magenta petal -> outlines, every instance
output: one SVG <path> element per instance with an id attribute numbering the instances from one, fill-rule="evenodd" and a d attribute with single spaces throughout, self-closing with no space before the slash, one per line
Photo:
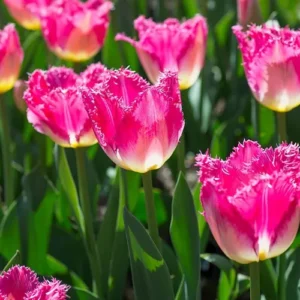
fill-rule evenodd
<path id="1" fill-rule="evenodd" d="M 4 273 L 0 276 L 0 293 L 4 296 L 8 297 L 8 299 L 14 299 L 18 300 L 23 298 L 24 300 L 25 294 L 35 289 L 38 285 L 38 280 L 36 274 L 28 268 L 21 266 L 15 266 L 8 271 Z"/>
<path id="2" fill-rule="evenodd" d="M 93 88 L 95 85 L 103 83 L 107 78 L 108 76 L 106 67 L 100 63 L 96 63 L 88 66 L 86 70 L 80 74 L 81 79 L 80 79 L 86 87 Z"/>

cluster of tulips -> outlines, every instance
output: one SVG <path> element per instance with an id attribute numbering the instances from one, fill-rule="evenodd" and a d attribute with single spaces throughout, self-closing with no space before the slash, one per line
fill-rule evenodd
<path id="1" fill-rule="evenodd" d="M 205 18 L 198 15 L 181 23 L 176 19 L 168 19 L 161 24 L 141 16 L 134 21 L 134 26 L 138 33 L 139 41 L 118 33 L 115 40 L 129 42 L 135 49 L 151 84 L 129 68 L 110 69 L 99 62 L 89 66 L 79 75 L 73 69 L 64 67 L 51 67 L 47 70 L 36 70 L 29 76 L 23 98 L 27 107 L 27 118 L 37 131 L 47 136 L 60 146 L 75 149 L 79 174 L 79 186 L 83 209 L 84 222 L 77 213 L 77 217 L 89 255 L 92 271 L 99 294 L 101 293 L 94 264 L 97 260 L 88 204 L 87 188 L 84 183 L 87 175 L 83 165 L 83 149 L 98 142 L 105 153 L 120 168 L 137 172 L 142 174 L 145 192 L 149 234 L 159 250 L 160 242 L 151 188 L 151 170 L 159 169 L 184 142 L 181 138 L 184 128 L 184 120 L 180 90 L 187 89 L 195 83 L 204 64 L 208 30 Z M 286 142 L 284 113 L 300 105 L 300 32 L 280 27 L 276 23 L 246 26 L 250 22 L 259 21 L 256 1 L 239 1 L 239 25 L 233 27 L 242 55 L 245 72 L 252 94 L 259 103 L 277 112 L 281 139 L 278 147 L 264 149 L 256 142 L 248 140 L 238 145 L 226 161 L 209 156 L 209 152 L 199 154 L 196 158 L 196 165 L 199 169 L 199 180 L 202 185 L 200 197 L 204 211 L 204 216 L 216 241 L 224 253 L 234 261 L 252 266 L 251 279 L 255 284 L 255 270 L 257 262 L 280 255 L 288 249 L 297 234 L 300 217 L 299 210 L 300 188 L 300 153 L 298 145 Z M 50 50 L 60 58 L 78 63 L 93 58 L 103 45 L 109 24 L 109 13 L 113 6 L 112 2 L 101 0 L 90 0 L 84 3 L 77 0 L 34 1 L 30 0 L 4 0 L 11 15 L 20 24 L 30 30 L 40 29 Z M 0 299 L 65 299 L 67 287 L 55 280 L 38 284 L 36 275 L 23 267 L 15 267 L 0 277 Z M 5 93 L 14 87 L 18 77 L 24 54 L 14 24 L 9 24 L 0 33 L 0 93 Z M 259 289 L 252 284 L 251 299 L 260 299 Z M 6 184 L 5 195 L 6 204 L 11 202 L 12 193 Z M 1 147 L 6 147 L 3 139 Z"/>

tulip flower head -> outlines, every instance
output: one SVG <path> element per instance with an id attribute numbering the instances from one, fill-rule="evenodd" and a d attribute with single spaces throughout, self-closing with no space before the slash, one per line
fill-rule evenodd
<path id="1" fill-rule="evenodd" d="M 204 64 L 205 52 L 206 52 L 207 28 L 206 20 L 202 16 L 198 15 L 193 18 L 185 21 L 181 25 L 177 19 L 168 19 L 161 23 L 156 23 L 151 20 L 141 16 L 135 20 L 134 24 L 135 28 L 138 32 L 139 37 L 139 41 L 132 40 L 123 34 L 118 34 L 115 39 L 126 41 L 135 47 L 141 62 L 151 82 L 153 83 L 157 82 L 161 72 L 167 71 L 178 72 L 180 89 L 186 89 L 193 85 L 197 79 Z"/>
<path id="2" fill-rule="evenodd" d="M 67 295 L 68 287 L 55 279 L 53 279 L 50 281 L 39 282 L 36 274 L 31 270 L 23 266 L 14 266 L 0 276 L 0 300 L 67 300 Z"/>
<path id="3" fill-rule="evenodd" d="M 224 161 L 219 159 L 212 158 L 207 154 L 199 154 L 196 159 L 196 165 L 200 168 L 199 179 L 202 184 L 202 188 L 200 197 L 204 211 L 204 215 L 219 246 L 228 257 L 240 263 L 251 263 L 277 256 L 286 251 L 293 241 L 298 230 L 300 217 L 299 210 L 300 188 L 300 154 L 298 145 L 284 143 L 274 149 L 272 148 L 262 149 L 258 142 L 247 141 L 238 145 L 228 159 Z"/>
<path id="4" fill-rule="evenodd" d="M 52 4 L 42 16 L 42 31 L 49 48 L 58 56 L 63 59 L 78 62 L 85 61 L 95 56 L 102 46 L 106 35 L 109 24 L 109 11 L 112 9 L 113 5 L 110 1 L 100 0 L 90 0 L 84 3 L 78 0 L 58 0 Z"/>
<path id="5" fill-rule="evenodd" d="M 29 30 L 36 30 L 40 29 L 40 16 L 43 12 L 54 0 L 4 0 L 9 12 L 16 21 L 25 28 Z"/>
<path id="6" fill-rule="evenodd" d="M 85 106 L 93 125 L 94 131 L 97 137 L 99 143 L 107 155 L 119 166 L 126 169 L 141 173 L 160 168 L 171 155 L 175 149 L 179 141 L 183 129 L 184 123 L 177 77 L 176 73 L 168 72 L 164 73 L 156 85 L 152 86 L 137 74 L 127 69 L 121 69 L 119 70 L 109 71 L 107 79 L 103 83 L 96 86 L 92 89 L 87 88 L 83 88 L 81 92 Z"/>
<path id="7" fill-rule="evenodd" d="M 262 25 L 264 26 L 255 26 L 253 25 L 244 33 L 241 26 L 234 26 L 233 31 L 237 38 L 242 53 L 245 71 L 249 86 L 255 98 L 263 105 L 277 112 L 287 112 L 294 108 L 300 104 L 300 71 L 299 67 L 300 61 L 300 31 L 294 31 L 287 28 L 280 28 L 276 26 Z"/>
<path id="8" fill-rule="evenodd" d="M 238 21 L 240 25 L 244 27 L 244 28 L 249 24 L 254 23 L 258 24 L 261 23 L 262 19 L 259 7 L 258 1 L 256 0 L 237 0 Z"/>
<path id="9" fill-rule="evenodd" d="M 53 67 L 47 71 L 35 70 L 28 81 L 28 88 L 24 95 L 24 98 L 28 106 L 27 113 L 28 120 L 35 128 L 39 132 L 47 135 L 56 143 L 64 147 L 70 147 L 74 148 L 88 146 L 95 144 L 97 140 L 93 132 L 92 126 L 87 113 L 83 107 L 82 101 L 78 89 L 78 85 L 81 85 L 82 80 L 80 76 L 74 73 L 72 69 L 61 67 Z"/>
<path id="10" fill-rule="evenodd" d="M 23 51 L 21 47 L 19 37 L 17 32 L 13 24 L 9 24 L 1 31 L 0 29 L 0 94 L 4 93 L 13 88 L 14 85 L 18 77 L 21 66 L 23 59 Z"/>

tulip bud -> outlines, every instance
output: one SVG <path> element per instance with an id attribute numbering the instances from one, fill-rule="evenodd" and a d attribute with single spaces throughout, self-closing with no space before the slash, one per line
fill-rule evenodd
<path id="1" fill-rule="evenodd" d="M 286 112 L 291 110 L 300 104 L 300 71 L 299 67 L 300 61 L 300 32 L 291 30 L 287 28 L 280 28 L 276 26 L 265 25 L 261 26 L 255 26 L 253 25 L 244 33 L 241 26 L 234 26 L 233 31 L 237 38 L 240 50 L 241 50 L 244 64 L 245 72 L 250 88 L 255 98 L 263 105 L 277 112 Z"/>
<path id="2" fill-rule="evenodd" d="M 193 18 L 186 21 L 181 24 L 177 19 L 168 19 L 163 23 L 156 23 L 142 16 L 135 20 L 134 25 L 139 35 L 139 41 L 132 40 L 123 34 L 118 34 L 115 40 L 122 40 L 128 42 L 135 47 L 141 62 L 151 82 L 156 84 L 161 72 L 167 71 L 178 72 L 180 89 L 186 89 L 193 85 L 199 76 L 200 72 L 203 67 L 206 49 L 207 31 L 208 31 L 206 21 L 202 16 L 198 15 Z"/>
<path id="3" fill-rule="evenodd" d="M 26 112 L 27 107 L 26 104 L 26 103 L 23 97 L 25 90 L 26 92 L 27 86 L 27 85 L 25 81 L 23 80 L 17 80 L 14 86 L 13 92 L 14 100 L 16 107 L 22 112 Z"/>
<path id="4" fill-rule="evenodd" d="M 160 168 L 164 163 L 172 154 L 178 143 L 184 127 L 184 123 L 177 77 L 175 73 L 168 72 L 164 73 L 156 85 L 151 86 L 137 74 L 127 69 L 122 69 L 114 71 L 108 71 L 108 75 L 105 81 L 91 89 L 86 87 L 81 90 L 83 101 L 92 123 L 98 141 L 105 153 L 119 166 L 126 169 L 141 173 Z"/>
<path id="5" fill-rule="evenodd" d="M 78 62 L 85 61 L 97 54 L 104 42 L 109 24 L 109 12 L 113 6 L 112 2 L 101 0 L 90 0 L 84 3 L 78 0 L 58 0 L 48 8 L 42 16 L 42 32 L 49 48 L 58 56 L 63 59 Z"/>
<path id="6" fill-rule="evenodd" d="M 9 12 L 12 16 L 20 25 L 29 30 L 36 30 L 40 29 L 40 15 L 45 8 L 50 5 L 53 0 L 4 0 L 4 4 L 5 3 Z"/>
<path id="7" fill-rule="evenodd" d="M 205 218 L 209 225 L 212 233 L 219 246 L 228 257 L 240 263 L 250 263 L 278 256 L 288 249 L 297 234 L 300 218 L 299 208 L 300 192 L 300 157 L 299 146 L 294 144 L 282 144 L 276 148 L 262 149 L 258 142 L 246 141 L 238 145 L 228 159 L 224 161 L 210 157 L 208 153 L 198 155 L 196 159 L 196 165 L 200 168 L 199 177 L 202 187 L 200 198 L 203 206 Z"/>
<path id="8" fill-rule="evenodd" d="M 35 128 L 39 132 L 49 136 L 55 142 L 61 146 L 66 147 L 72 147 L 72 148 L 89 146 L 94 144 L 98 141 L 95 136 L 87 113 L 83 107 L 82 100 L 78 90 L 84 83 L 82 78 L 70 69 L 62 67 L 54 67 L 46 71 L 37 70 L 33 72 L 28 81 L 28 88 L 24 95 L 24 98 L 28 106 L 27 113 L 28 120 Z"/>
<path id="9" fill-rule="evenodd" d="M 18 34 L 13 24 L 9 24 L 1 31 L 0 29 L 0 94 L 4 93 L 11 89 L 14 85 L 18 77 L 21 66 L 23 59 L 23 51 L 21 47 Z"/>
<path id="10" fill-rule="evenodd" d="M 237 0 L 238 21 L 238 22 L 242 27 L 246 28 L 246 26 L 252 23 L 257 24 L 263 23 L 262 22 L 262 18 L 259 6 L 257 0 Z"/>

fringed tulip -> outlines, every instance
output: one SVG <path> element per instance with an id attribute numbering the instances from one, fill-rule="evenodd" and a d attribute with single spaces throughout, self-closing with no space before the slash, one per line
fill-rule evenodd
<path id="1" fill-rule="evenodd" d="M 108 75 L 107 68 L 103 65 L 100 63 L 97 63 L 89 65 L 85 71 L 81 73 L 81 79 L 83 84 L 90 88 L 92 88 L 96 85 L 102 82 L 106 79 Z"/>
<path id="2" fill-rule="evenodd" d="M 49 48 L 58 56 L 63 59 L 78 62 L 85 61 L 95 56 L 102 46 L 106 35 L 109 24 L 109 11 L 112 9 L 113 5 L 110 1 L 100 0 L 90 0 L 84 3 L 78 0 L 70 0 L 66 1 L 62 0 L 58 0 L 42 15 L 42 31 Z"/>
<path id="3" fill-rule="evenodd" d="M 300 155 L 298 145 L 284 143 L 274 149 L 272 148 L 262 149 L 258 142 L 246 141 L 236 148 L 227 160 L 212 158 L 207 153 L 198 155 L 196 159 L 197 165 L 200 169 L 199 175 L 202 188 L 200 197 L 203 207 L 205 217 L 216 241 L 225 254 L 230 258 L 240 263 L 250 263 L 278 256 L 288 249 L 296 235 L 298 230 L 300 217 L 299 210 L 300 188 Z"/>
<path id="4" fill-rule="evenodd" d="M 150 80 L 154 83 L 159 79 L 160 72 L 169 71 L 178 72 L 180 89 L 186 89 L 193 85 L 197 79 L 204 64 L 205 52 L 206 52 L 207 28 L 206 20 L 202 16 L 198 15 L 193 18 L 186 21 L 181 24 L 177 19 L 168 19 L 163 23 L 156 23 L 142 16 L 135 20 L 134 24 L 135 28 L 138 32 L 139 37 L 139 41 L 132 40 L 123 34 L 118 34 L 115 40 L 122 40 L 128 42 L 135 47 L 141 62 Z"/>
<path id="5" fill-rule="evenodd" d="M 300 104 L 300 31 L 294 31 L 287 28 L 279 28 L 275 26 L 263 25 L 265 26 L 256 26 L 252 25 L 247 32 L 243 32 L 241 26 L 237 26 L 233 27 L 233 31 L 237 38 L 243 57 L 245 71 L 248 82 L 254 96 L 261 104 L 277 112 L 287 112 L 294 108 Z"/>
<path id="6" fill-rule="evenodd" d="M 70 147 L 74 148 L 88 146 L 95 144 L 97 140 L 93 132 L 92 126 L 87 113 L 83 107 L 82 101 L 78 89 L 77 85 L 81 85 L 81 77 L 75 73 L 70 69 L 62 67 L 54 67 L 46 71 L 36 70 L 30 77 L 28 84 L 28 90 L 25 92 L 24 97 L 28 107 L 27 112 L 28 121 L 32 124 L 38 132 L 48 135 L 56 143 L 64 147 Z"/>
<path id="7" fill-rule="evenodd" d="M 151 86 L 137 74 L 127 69 L 120 69 L 122 70 L 109 71 L 109 75 L 103 83 L 96 86 L 92 89 L 82 88 L 82 95 L 85 106 L 93 125 L 93 127 L 99 143 L 105 152 L 115 163 L 123 168 L 141 173 L 160 168 L 173 152 L 177 145 L 183 129 L 184 123 L 181 105 L 180 93 L 178 87 L 177 74 L 170 72 L 164 73 L 156 85 Z"/>
<path id="8" fill-rule="evenodd" d="M 262 22 L 262 19 L 258 2 L 257 0 L 237 0 L 238 21 L 240 25 L 244 27 L 244 28 L 249 24 L 253 23 L 258 24 Z"/>
<path id="9" fill-rule="evenodd" d="M 14 85 L 18 77 L 23 59 L 23 51 L 21 47 L 18 34 L 13 24 L 9 24 L 1 31 L 0 29 L 0 94 L 4 93 L 13 88 Z"/>
<path id="10" fill-rule="evenodd" d="M 16 21 L 25 28 L 29 30 L 36 30 L 40 29 L 40 16 L 43 12 L 54 0 L 4 0 L 9 12 Z"/>
<path id="11" fill-rule="evenodd" d="M 50 281 L 39 282 L 36 274 L 31 270 L 23 266 L 14 266 L 8 271 L 3 273 L 0 277 L 0 300 L 63 300 L 67 299 L 67 292 L 69 288 L 68 286 L 61 284 L 61 282 L 54 279 Z"/>

